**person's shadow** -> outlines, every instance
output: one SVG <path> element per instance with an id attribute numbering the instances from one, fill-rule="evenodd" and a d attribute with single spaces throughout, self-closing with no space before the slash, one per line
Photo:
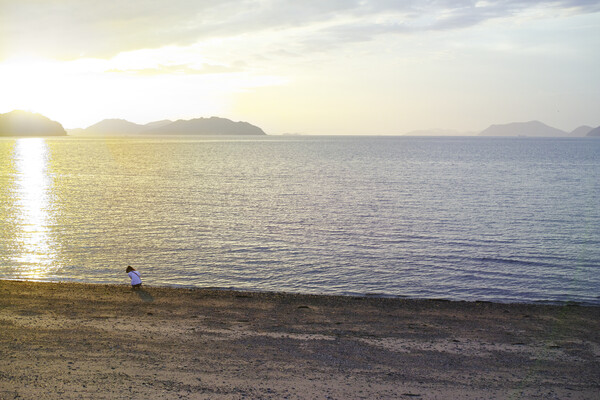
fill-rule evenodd
<path id="1" fill-rule="evenodd" d="M 147 291 L 143 289 L 134 290 L 136 291 L 134 292 L 139 296 L 142 301 L 147 302 L 153 302 L 154 300 L 153 296 Z"/>

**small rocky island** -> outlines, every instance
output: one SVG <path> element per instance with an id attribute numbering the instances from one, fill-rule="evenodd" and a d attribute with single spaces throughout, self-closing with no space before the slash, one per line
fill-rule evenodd
<path id="1" fill-rule="evenodd" d="M 53 136 L 67 136 L 66 131 L 60 123 L 53 121 L 42 115 L 25 111 L 16 110 L 4 114 L 0 114 L 0 136 L 25 136 L 30 137 Z"/>

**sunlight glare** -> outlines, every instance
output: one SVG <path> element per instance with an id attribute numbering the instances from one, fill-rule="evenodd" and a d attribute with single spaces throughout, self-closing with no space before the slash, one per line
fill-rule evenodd
<path id="1" fill-rule="evenodd" d="M 49 225 L 51 221 L 50 205 L 51 205 L 49 193 L 51 188 L 51 181 L 47 173 L 48 151 L 46 141 L 41 138 L 23 138 L 17 140 L 15 155 L 15 164 L 17 172 L 17 201 L 19 212 L 18 222 L 20 222 L 19 241 L 22 246 L 22 252 L 17 261 L 27 267 L 22 274 L 28 278 L 41 278 L 52 271 L 55 256 L 49 233 Z"/>

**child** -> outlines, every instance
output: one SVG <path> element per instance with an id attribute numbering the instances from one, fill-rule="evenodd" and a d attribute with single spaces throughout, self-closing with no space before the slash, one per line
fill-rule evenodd
<path id="1" fill-rule="evenodd" d="M 126 272 L 131 279 L 131 283 L 133 291 L 141 288 L 142 284 L 141 278 L 139 272 L 130 266 L 128 266 L 126 270 Z"/>

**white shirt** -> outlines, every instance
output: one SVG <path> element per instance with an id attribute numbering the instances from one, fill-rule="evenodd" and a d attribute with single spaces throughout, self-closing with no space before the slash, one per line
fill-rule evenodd
<path id="1" fill-rule="evenodd" d="M 131 279 L 131 285 L 135 285 L 140 284 L 142 283 L 139 272 L 137 271 L 130 271 L 128 274 L 128 275 Z"/>

